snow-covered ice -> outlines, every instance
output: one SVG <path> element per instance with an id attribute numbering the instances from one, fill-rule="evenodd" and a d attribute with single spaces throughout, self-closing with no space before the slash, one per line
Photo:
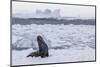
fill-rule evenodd
<path id="1" fill-rule="evenodd" d="M 69 24 L 71 25 L 65 25 L 61 24 L 55 25 L 48 24 L 40 25 L 33 24 L 29 25 L 24 25 L 14 24 L 16 25 L 12 25 L 12 48 L 15 48 L 13 49 L 12 50 L 12 65 L 21 65 L 34 64 L 38 64 L 51 63 L 68 62 L 85 61 L 90 61 L 95 60 L 95 26 L 93 25 L 75 25 Z M 44 39 L 46 43 L 47 43 L 49 48 L 49 52 L 50 56 L 46 58 L 37 57 L 36 59 L 36 57 L 30 58 L 32 57 L 27 58 L 26 56 L 31 52 L 32 52 L 38 49 L 34 49 L 39 47 L 38 46 L 36 39 L 37 35 L 41 35 Z M 24 50 L 19 50 L 16 48 L 20 48 Z M 28 49 L 23 49 L 26 48 Z"/>
<path id="2" fill-rule="evenodd" d="M 49 52 L 50 56 L 45 58 L 37 57 L 32 57 L 34 58 L 30 57 L 27 58 L 26 56 L 31 52 L 33 52 L 33 50 L 31 49 L 26 50 L 22 51 L 18 51 L 14 50 L 12 52 L 12 64 L 15 65 L 25 65 L 34 64 L 38 64 L 53 63 L 67 62 L 71 62 L 86 61 L 94 61 L 95 59 L 95 54 L 94 49 L 92 49 L 86 48 L 85 50 L 81 50 L 69 49 L 54 50 L 54 49 L 51 50 L 50 48 Z"/>

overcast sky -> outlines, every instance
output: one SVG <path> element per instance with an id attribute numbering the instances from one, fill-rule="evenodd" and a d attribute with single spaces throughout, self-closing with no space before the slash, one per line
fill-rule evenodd
<path id="1" fill-rule="evenodd" d="M 12 2 L 12 15 L 16 15 L 15 16 L 18 14 L 20 15 L 21 14 L 27 14 L 31 15 L 34 14 L 37 9 L 39 9 L 43 11 L 46 9 L 50 9 L 52 11 L 56 9 L 60 9 L 60 15 L 63 17 L 76 17 L 87 18 L 91 19 L 92 17 L 92 20 L 95 16 L 95 7 L 86 6 L 82 6 L 68 5 L 53 4 L 40 3 L 36 3 L 22 2 L 14 2 L 16 1 Z"/>

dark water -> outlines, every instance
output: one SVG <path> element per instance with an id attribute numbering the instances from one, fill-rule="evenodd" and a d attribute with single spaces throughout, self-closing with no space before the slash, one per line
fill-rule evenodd
<path id="1" fill-rule="evenodd" d="M 19 24 L 23 25 L 34 24 L 63 24 L 67 25 L 68 24 L 81 25 L 95 25 L 95 19 L 83 19 L 85 20 L 79 19 L 68 20 L 60 19 L 46 18 L 30 18 L 26 19 L 18 18 L 12 18 L 12 24 Z"/>

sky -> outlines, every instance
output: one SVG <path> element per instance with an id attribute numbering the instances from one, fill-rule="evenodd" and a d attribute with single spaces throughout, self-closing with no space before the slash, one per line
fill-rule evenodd
<path id="1" fill-rule="evenodd" d="M 14 2 L 16 1 L 12 2 L 12 15 L 15 16 L 21 16 L 21 15 L 33 17 L 31 16 L 35 14 L 33 13 L 35 13 L 37 9 L 44 11 L 46 9 L 51 9 L 49 10 L 54 11 L 56 9 L 60 9 L 60 15 L 63 17 L 78 17 L 83 18 L 94 19 L 95 17 L 95 7 L 91 6 L 81 6 L 69 5 L 55 4 L 40 3 L 36 3 L 22 2 Z"/>

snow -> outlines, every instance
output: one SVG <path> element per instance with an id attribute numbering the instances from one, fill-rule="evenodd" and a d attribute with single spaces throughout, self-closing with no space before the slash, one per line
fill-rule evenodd
<path id="1" fill-rule="evenodd" d="M 91 61 L 95 60 L 95 53 L 93 49 L 90 49 L 86 48 L 85 50 L 81 50 L 69 49 L 64 49 L 58 50 L 50 49 L 49 52 L 50 56 L 45 58 L 37 57 L 32 57 L 34 58 L 30 57 L 27 58 L 26 56 L 30 53 L 34 51 L 31 49 L 26 50 L 22 51 L 18 51 L 14 50 L 12 52 L 12 64 L 15 65 L 25 65 L 34 64 L 38 64 L 53 63 L 67 62 L 71 62 L 86 61 Z"/>
<path id="2" fill-rule="evenodd" d="M 40 64 L 51 63 L 68 62 L 85 61 L 90 61 L 95 60 L 95 26 L 93 25 L 71 25 L 73 24 L 67 25 L 60 24 L 54 25 L 49 24 L 39 25 L 34 24 L 28 25 L 24 25 L 14 24 L 16 25 L 12 25 L 12 46 L 14 46 L 16 48 L 27 48 L 29 49 L 19 50 L 14 50 L 13 48 L 12 53 L 12 65 L 19 65 L 36 64 Z M 38 48 L 38 43 L 37 45 L 36 37 L 39 35 L 41 35 L 45 41 L 48 45 L 49 48 L 49 52 L 50 56 L 46 58 L 36 57 L 38 58 L 34 57 L 33 58 L 31 57 L 27 57 L 29 58 L 25 57 L 30 53 L 36 50 L 38 50 L 33 48 Z"/>

